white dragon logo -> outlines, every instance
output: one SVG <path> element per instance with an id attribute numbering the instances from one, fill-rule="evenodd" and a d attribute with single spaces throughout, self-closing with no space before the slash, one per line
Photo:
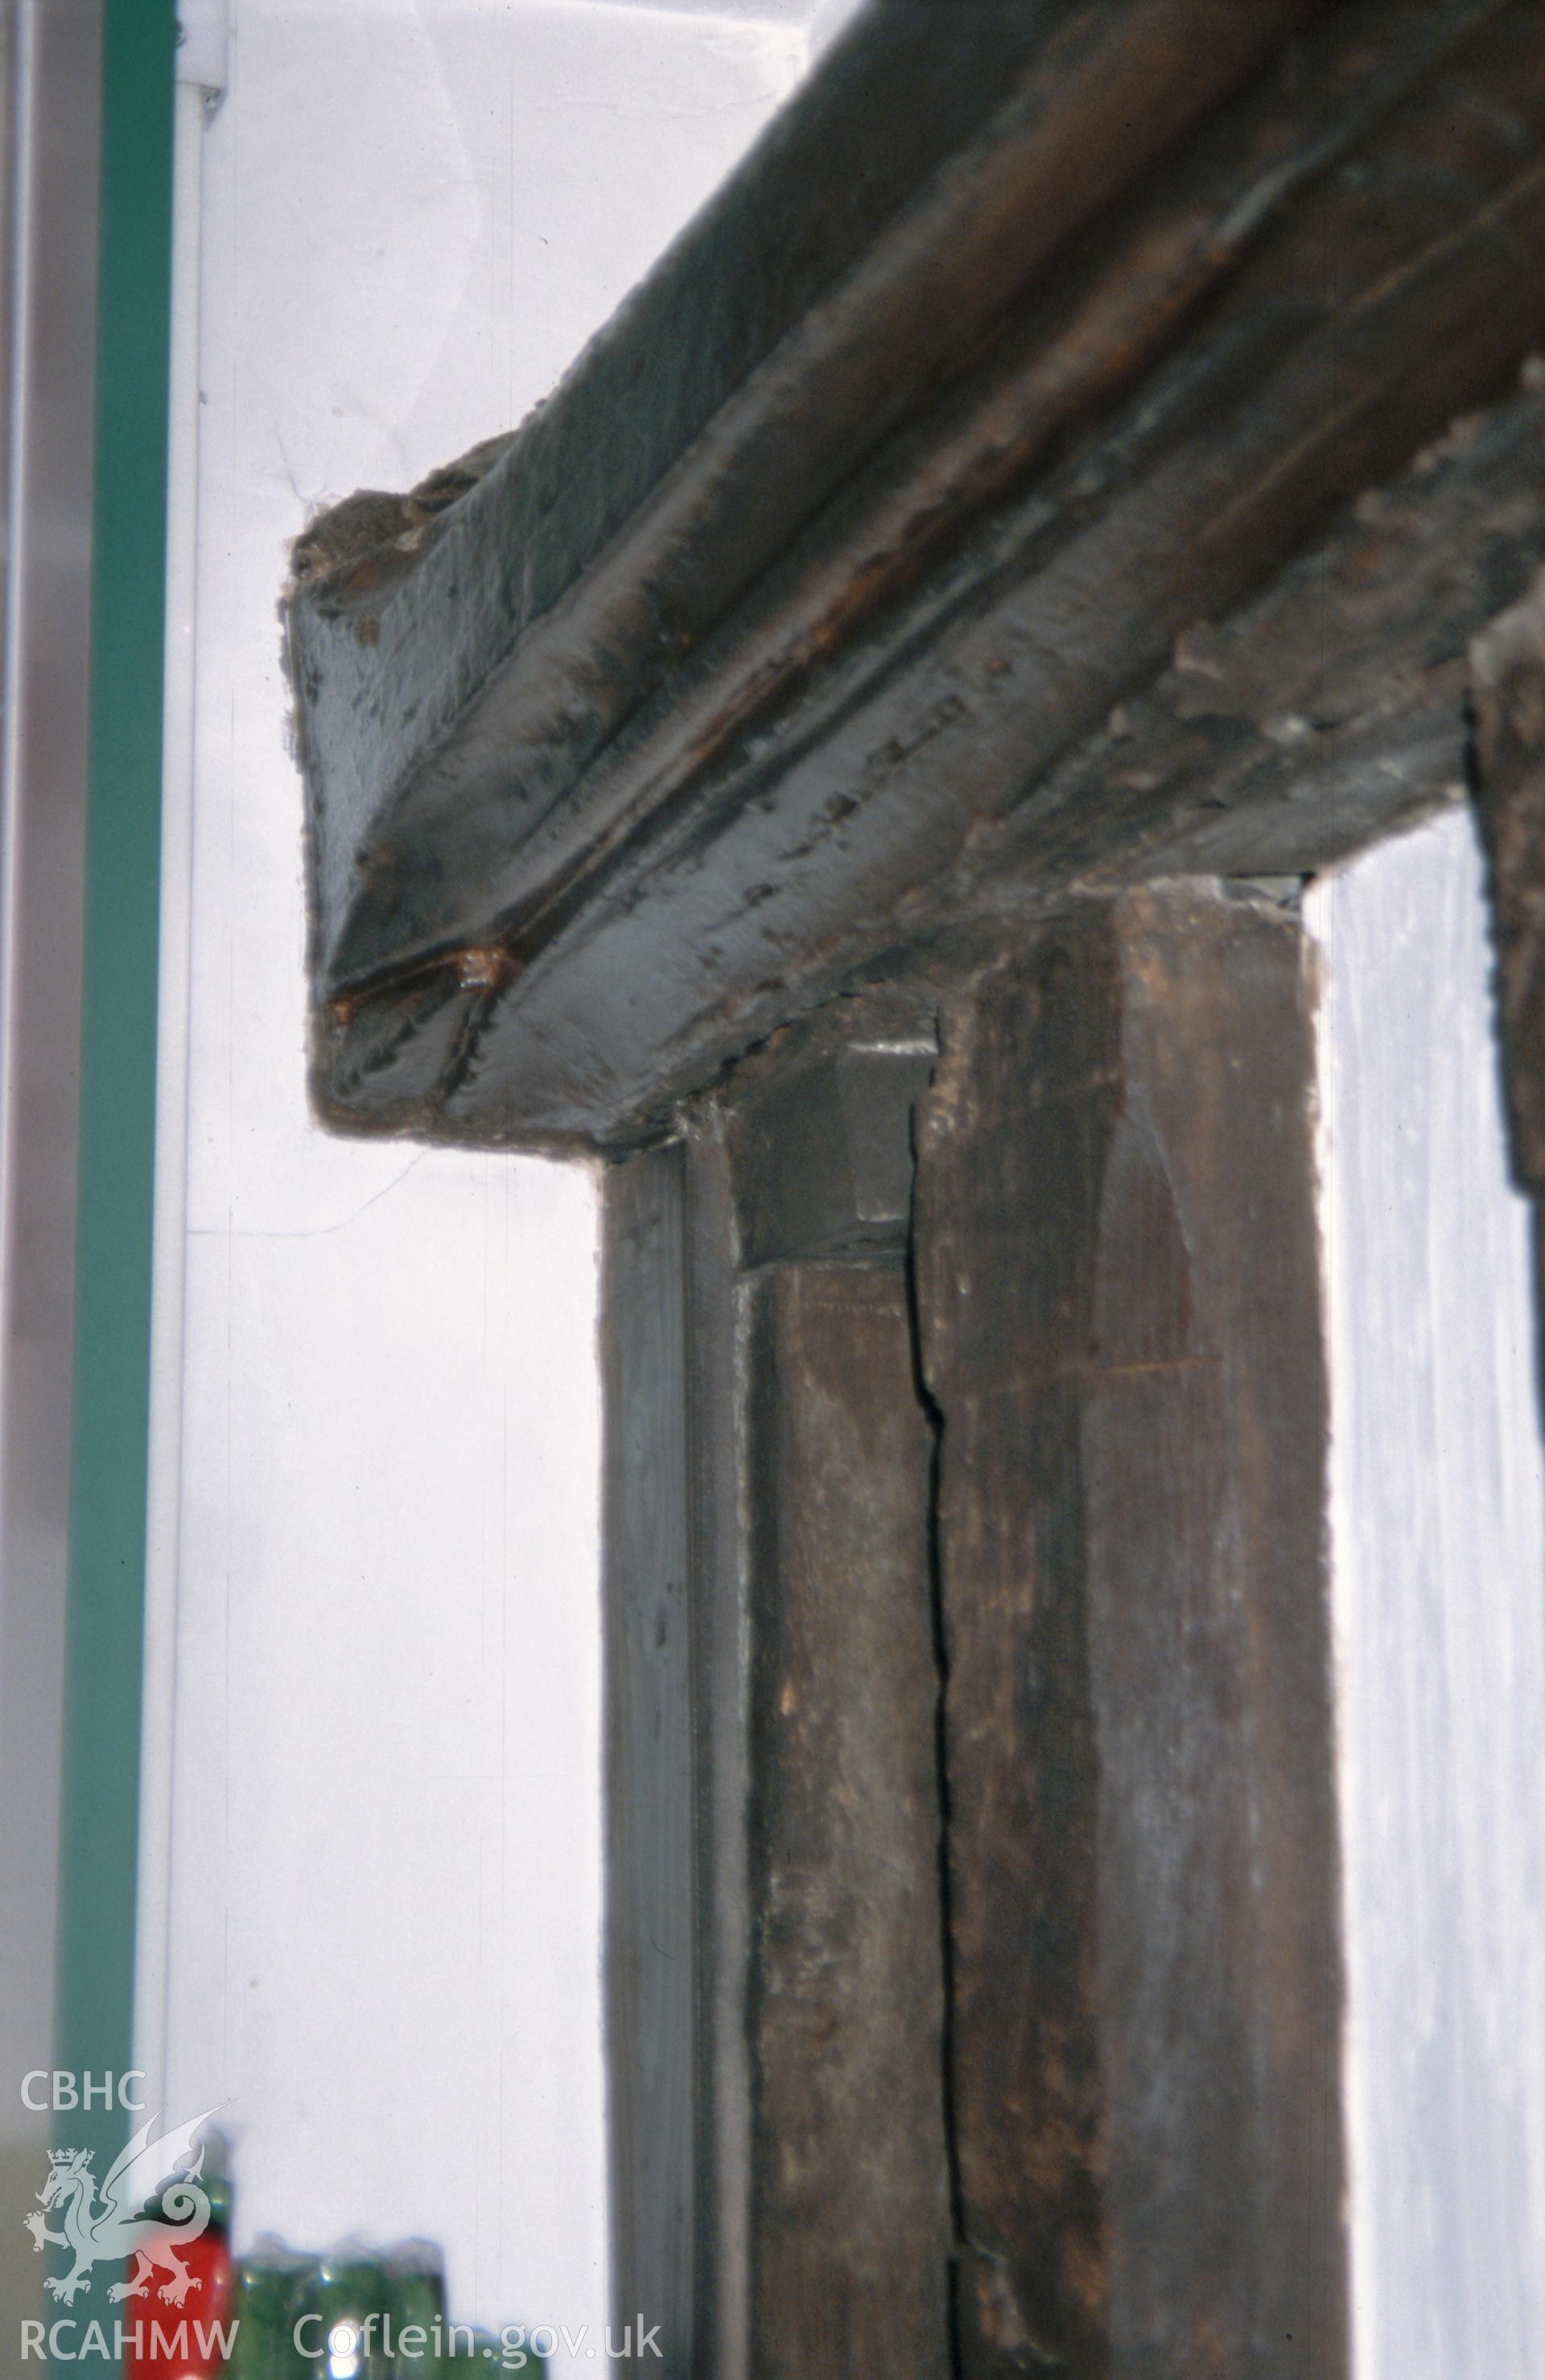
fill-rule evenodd
<path id="1" fill-rule="evenodd" d="M 63 2277 L 48 2277 L 44 2287 L 56 2298 L 71 2304 L 96 2262 L 135 2257 L 130 2277 L 108 2289 L 110 2301 L 149 2296 L 159 2267 L 167 2277 L 156 2293 L 165 2302 L 179 2309 L 200 2282 L 175 2252 L 202 2234 L 210 2220 L 211 2202 L 200 2183 L 204 2152 L 201 2145 L 186 2173 L 177 2170 L 193 2154 L 195 2137 L 215 2110 L 211 2108 L 187 2124 L 151 2139 L 157 2118 L 151 2115 L 119 2155 L 103 2182 L 99 2208 L 91 2151 L 51 2151 L 50 2170 L 38 2197 L 41 2206 L 22 2216 L 38 2253 L 49 2243 L 73 2250 L 74 2265 Z M 44 2214 L 63 2204 L 64 2230 L 49 2229 Z M 160 2216 L 147 2216 L 139 2211 L 160 2191 Z"/>

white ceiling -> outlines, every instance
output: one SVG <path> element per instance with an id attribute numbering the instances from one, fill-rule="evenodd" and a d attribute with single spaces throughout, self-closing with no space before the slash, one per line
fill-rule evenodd
<path id="1" fill-rule="evenodd" d="M 702 15 L 805 24 L 822 11 L 823 0 L 572 0 L 572 5 L 646 6 L 659 13 Z"/>
<path id="2" fill-rule="evenodd" d="M 862 5 L 862 0 L 570 0 L 570 5 L 585 6 L 604 6 L 650 8 L 658 13 L 714 17 L 785 24 L 815 30 L 822 41 Z"/>

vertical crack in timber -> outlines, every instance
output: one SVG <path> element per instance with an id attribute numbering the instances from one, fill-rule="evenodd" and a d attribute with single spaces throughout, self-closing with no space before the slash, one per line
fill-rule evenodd
<path id="1" fill-rule="evenodd" d="M 927 1380 L 920 1305 L 917 1253 L 919 1159 L 917 1102 L 909 1117 L 911 1167 L 905 1254 L 906 1297 L 914 1391 L 930 1433 L 927 1509 L 927 1563 L 935 1682 L 935 1747 L 937 1813 L 937 1864 L 943 1989 L 941 2085 L 951 2240 L 948 2290 L 948 2347 L 951 2380 L 960 2380 L 962 2369 L 960 2309 L 960 2260 L 965 2232 L 954 2099 L 953 2058 L 955 1973 L 951 1902 L 951 1822 L 948 1729 L 948 1651 L 945 1620 L 940 1520 L 941 1478 L 946 1416 Z"/>

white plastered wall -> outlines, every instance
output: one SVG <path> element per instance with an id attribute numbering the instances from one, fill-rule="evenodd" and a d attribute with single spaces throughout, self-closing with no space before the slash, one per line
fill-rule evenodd
<path id="1" fill-rule="evenodd" d="M 173 2120 L 219 2104 L 235 2145 L 238 2245 L 271 2228 L 302 2247 L 421 2234 L 443 2242 L 458 2319 L 599 2325 L 608 2313 L 600 2006 L 595 1182 L 583 1167 L 326 1137 L 305 1106 L 301 795 L 288 747 L 276 612 L 287 542 L 311 508 L 365 484 L 398 488 L 526 412 L 738 157 L 806 62 L 800 11 L 753 18 L 500 0 L 235 0 L 225 98 L 203 134 L 198 232 L 197 576 L 193 584 L 190 856 L 169 834 L 155 1476 L 139 2051 Z M 186 941 L 187 1092 L 177 1053 Z"/>
<path id="2" fill-rule="evenodd" d="M 1536 2380 L 1545 2369 L 1545 1524 L 1528 1210 L 1507 1174 L 1490 980 L 1491 964 L 1480 853 L 1462 808 L 1370 852 L 1311 892 L 1308 920 L 1324 956 L 1321 1017 L 1323 1204 L 1332 1385 L 1332 1550 L 1343 1819 L 1352 2281 L 1356 2380 Z"/>

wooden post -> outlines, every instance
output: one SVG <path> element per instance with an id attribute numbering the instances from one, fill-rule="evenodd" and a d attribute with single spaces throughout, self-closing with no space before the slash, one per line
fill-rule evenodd
<path id="1" fill-rule="evenodd" d="M 911 1114 L 935 1053 L 914 1003 L 851 1003 L 746 1066 L 681 1141 L 610 1171 L 607 1225 L 609 1958 L 618 2321 L 662 2310 L 663 2371 L 726 2380 L 945 2380 L 949 2369 L 950 2228 L 946 2143 L 937 1669 L 930 1554 L 931 1430 L 917 1389 L 905 1251 L 911 1184 Z"/>
<path id="2" fill-rule="evenodd" d="M 754 1945 L 748 2012 L 752 2064 L 752 2371 L 758 2380 L 947 2380 L 949 2230 L 944 2114 L 944 2004 L 935 1672 L 928 1555 L 929 1441 L 914 1390 L 906 1284 L 899 1263 L 779 1264 L 753 1285 L 749 1429 L 754 1632 L 751 1670 L 750 1937 Z"/>
<path id="3" fill-rule="evenodd" d="M 678 1146 L 611 1169 L 604 1208 L 603 1261 L 609 1309 L 603 1347 L 605 1410 L 604 1528 L 607 1860 L 606 2010 L 611 2048 L 610 2106 L 614 2308 L 620 2330 L 642 2319 L 660 2327 L 668 2380 L 684 2374 L 694 2328 L 703 2207 L 699 2174 L 699 2090 L 695 1974 L 699 1928 L 693 1709 L 694 1683 L 689 1577 L 690 1516 L 684 1157 Z"/>
<path id="4" fill-rule="evenodd" d="M 1347 2367 L 1337 2065 L 1340 1995 L 1323 1514 L 1325 1401 L 1313 1200 L 1310 988 L 1296 921 L 1202 885 L 1131 893 L 993 966 L 946 1014 L 944 1059 L 921 1116 L 916 1248 L 923 1366 L 942 1433 L 938 1548 L 947 1659 L 951 2083 L 960 2225 L 960 2371 L 969 2380 L 1037 2371 L 1119 2375 L 1341 2375 Z"/>

